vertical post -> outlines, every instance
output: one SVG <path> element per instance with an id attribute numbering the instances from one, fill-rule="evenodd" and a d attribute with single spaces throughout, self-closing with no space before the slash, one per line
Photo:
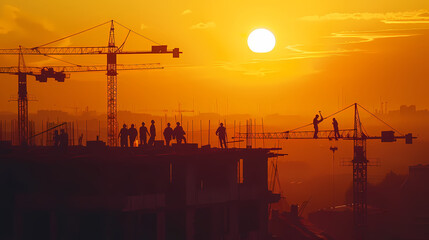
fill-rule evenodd
<path id="1" fill-rule="evenodd" d="M 234 120 L 234 127 L 233 134 L 234 138 L 233 142 L 233 146 L 235 149 L 235 141 L 236 137 L 235 139 L 236 134 L 235 136 L 236 130 L 236 120 Z"/>
<path id="2" fill-rule="evenodd" d="M 43 139 L 44 134 L 43 131 L 44 133 L 43 119 L 41 122 L 41 131 L 42 133 L 40 137 L 40 146 L 42 146 L 44 145 L 43 142 L 44 137 Z"/>
<path id="3" fill-rule="evenodd" d="M 239 130 L 239 135 L 241 138 L 241 121 L 239 121 L 239 129 L 238 132 Z M 239 139 L 239 143 L 238 141 L 239 149 L 241 146 L 241 139 L 240 137 Z"/>
<path id="4" fill-rule="evenodd" d="M 74 124 L 75 126 L 74 122 L 71 122 L 72 126 L 72 132 L 73 136 L 72 143 L 73 147 L 75 144 L 75 129 Z"/>
<path id="5" fill-rule="evenodd" d="M 108 146 L 114 147 L 118 145 L 118 133 L 117 110 L 117 58 L 115 42 L 114 29 L 114 24 L 112 19 L 110 29 L 108 46 L 107 61 L 107 142 Z"/>
<path id="6" fill-rule="evenodd" d="M 256 117 L 253 122 L 253 131 L 252 132 L 256 134 L 257 132 L 257 130 Z M 255 136 L 254 141 L 254 146 L 256 149 L 257 145 L 257 139 Z"/>
<path id="7" fill-rule="evenodd" d="M 210 119 L 208 122 L 208 145 L 210 145 Z"/>
<path id="8" fill-rule="evenodd" d="M 262 131 L 262 137 L 263 149 L 265 147 L 264 140 L 264 122 L 262 117 L 261 121 Z"/>
<path id="9" fill-rule="evenodd" d="M 86 138 L 85 145 L 86 145 L 88 141 L 88 127 L 87 120 L 85 120 L 85 140 Z"/>
<path id="10" fill-rule="evenodd" d="M 203 144 L 203 140 L 202 125 L 202 121 L 200 118 L 200 141 L 201 147 Z"/>
<path id="11" fill-rule="evenodd" d="M 79 142 L 79 136 L 80 138 L 79 134 L 78 121 L 79 120 L 75 120 L 76 124 L 76 136 L 78 139 L 78 144 Z"/>
<path id="12" fill-rule="evenodd" d="M 358 111 L 357 103 L 355 103 L 354 132 L 354 157 L 352 162 L 353 164 L 353 206 L 354 228 L 355 239 L 362 240 L 360 239 L 365 239 L 367 222 L 367 168 L 366 147 L 366 137 L 362 133 L 362 128 Z"/>
<path id="13" fill-rule="evenodd" d="M 27 87 L 27 75 L 28 74 L 19 72 L 18 75 L 18 128 L 19 144 L 22 145 L 27 145 L 28 143 L 28 108 Z"/>

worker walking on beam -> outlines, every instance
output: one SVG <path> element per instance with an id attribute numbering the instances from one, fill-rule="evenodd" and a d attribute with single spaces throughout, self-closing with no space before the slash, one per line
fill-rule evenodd
<path id="1" fill-rule="evenodd" d="M 172 138 L 173 134 L 173 129 L 169 126 L 171 126 L 169 122 L 164 130 L 163 134 L 165 139 L 166 145 L 166 146 L 170 146 L 170 142 Z"/>
<path id="2" fill-rule="evenodd" d="M 318 133 L 319 129 L 318 128 L 318 124 L 324 120 L 324 119 L 320 111 L 319 112 L 321 119 L 319 121 L 319 115 L 317 114 L 316 113 L 314 120 L 313 118 L 314 134 L 313 138 L 316 139 L 318 138 Z"/>
<path id="3" fill-rule="evenodd" d="M 150 133 L 150 139 L 149 137 L 148 145 L 153 146 L 155 141 L 156 131 L 155 124 L 154 126 L 155 121 L 153 120 L 151 120 Z"/>
<path id="4" fill-rule="evenodd" d="M 137 130 L 134 126 L 134 124 L 131 124 L 131 126 L 129 130 L 128 131 L 129 138 L 130 142 L 130 147 L 134 147 L 134 143 L 136 139 L 138 132 L 137 134 Z"/>
<path id="5" fill-rule="evenodd" d="M 120 146 L 123 147 L 128 147 L 128 132 L 127 125 L 125 124 L 123 124 L 123 128 L 121 129 L 119 134 L 120 142 Z"/>
<path id="6" fill-rule="evenodd" d="M 174 128 L 173 133 L 173 139 L 175 138 L 177 142 L 177 144 L 181 144 L 183 140 L 186 145 L 186 139 L 184 135 L 185 135 L 185 131 L 184 131 L 182 126 L 180 126 L 180 122 L 177 122 L 176 125 L 178 125 Z"/>
<path id="7" fill-rule="evenodd" d="M 332 121 L 332 122 L 334 130 L 334 131 L 335 140 L 339 140 L 337 139 L 341 137 L 341 136 L 339 132 L 338 123 L 336 119 L 334 117 Z"/>
<path id="8" fill-rule="evenodd" d="M 219 138 L 221 148 L 227 148 L 226 139 L 226 129 L 223 125 L 223 123 L 220 123 L 220 125 L 216 131 L 216 134 Z"/>
<path id="9" fill-rule="evenodd" d="M 150 135 L 148 131 L 147 127 L 146 127 L 144 122 L 142 122 L 142 125 L 139 129 L 140 145 L 142 146 L 147 144 L 147 137 L 148 133 Z"/>

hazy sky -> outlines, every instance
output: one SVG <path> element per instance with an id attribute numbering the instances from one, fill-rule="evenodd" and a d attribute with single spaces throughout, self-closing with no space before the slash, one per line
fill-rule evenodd
<path id="1" fill-rule="evenodd" d="M 111 0 L 99 1 L 0 0 L 0 48 L 14 48 L 20 45 L 33 47 L 113 19 L 160 43 L 179 48 L 185 53 L 178 59 L 174 59 L 169 55 L 119 56 L 119 63 L 136 63 L 159 62 L 166 66 L 164 70 L 133 72 L 120 72 L 118 78 L 118 110 L 151 111 L 166 109 L 177 109 L 179 101 L 183 108 L 205 112 L 267 114 L 273 113 L 290 114 L 306 114 L 321 110 L 330 112 L 356 101 L 372 110 L 380 105 L 380 101 L 387 102 L 390 109 L 397 108 L 402 104 L 416 104 L 418 108 L 429 108 L 427 93 L 429 86 L 427 79 L 429 71 L 429 0 L 358 0 L 245 1 L 115 1 Z M 29 78 L 29 94 L 39 101 L 30 102 L 30 113 L 40 109 L 63 109 L 71 112 L 76 107 L 106 111 L 106 77 L 104 73 L 82 73 L 73 75 L 63 83 L 52 82 L 43 84 Z M 274 33 L 277 43 L 273 51 L 265 54 L 251 52 L 247 45 L 247 37 L 252 30 L 265 27 Z M 91 32 L 61 42 L 56 46 L 106 46 L 108 38 L 108 24 Z M 7 101 L 17 95 L 17 76 L 1 75 L 0 102 L 0 111 L 16 111 L 16 102 Z M 129 50 L 149 50 L 152 43 L 132 33 L 124 46 Z M 105 55 L 64 57 L 65 60 L 80 64 L 106 64 Z M 44 57 L 26 57 L 27 66 L 60 65 L 66 64 Z M 0 56 L 0 66 L 14 66 L 17 62 L 17 56 Z M 122 43 L 128 31 L 116 25 L 117 32 L 116 36 L 117 46 Z"/>

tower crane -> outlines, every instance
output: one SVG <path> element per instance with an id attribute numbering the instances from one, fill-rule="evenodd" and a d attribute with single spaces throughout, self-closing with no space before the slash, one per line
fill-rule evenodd
<path id="1" fill-rule="evenodd" d="M 64 82 L 66 78 L 70 77 L 69 73 L 74 72 L 107 71 L 107 65 L 81 66 L 61 66 L 39 67 L 26 67 L 22 57 L 21 54 L 18 67 L 0 67 L 0 73 L 11 74 L 18 75 L 18 127 L 19 143 L 25 146 L 28 142 L 28 108 L 27 85 L 27 75 L 34 76 L 38 82 L 47 82 L 48 78 L 52 78 L 59 82 Z M 127 65 L 117 64 L 117 70 L 132 70 L 155 69 L 162 69 L 159 63 L 150 63 L 146 64 L 139 64 Z"/>
<path id="2" fill-rule="evenodd" d="M 398 139 L 405 139 L 405 144 L 411 144 L 416 137 L 415 137 L 410 133 L 403 135 L 395 136 L 395 132 L 399 133 L 399 132 L 379 118 L 357 103 L 355 103 L 325 118 L 326 119 L 349 108 L 354 107 L 354 128 L 339 130 L 340 134 L 340 139 L 345 140 L 352 140 L 354 144 L 353 149 L 353 158 L 352 162 L 353 170 L 353 213 L 355 237 L 360 240 L 365 238 L 365 235 L 367 223 L 367 171 L 368 161 L 366 151 L 367 140 L 381 140 L 381 142 L 394 142 Z M 241 132 L 235 133 L 234 138 L 242 139 L 246 139 L 249 144 L 249 139 L 315 139 L 313 135 L 315 131 L 297 131 L 298 129 L 312 125 L 311 123 L 289 131 L 282 132 L 264 133 Z M 371 136 L 364 132 L 359 115 L 358 106 L 375 117 L 393 129 L 395 131 L 382 131 L 380 136 Z M 335 138 L 334 131 L 328 130 L 321 130 L 319 132 L 317 140 L 331 140 Z"/>
<path id="3" fill-rule="evenodd" d="M 172 54 L 173 58 L 179 58 L 180 52 L 179 48 L 167 49 L 167 45 L 162 45 L 126 27 L 113 20 L 109 21 L 82 31 L 56 40 L 40 46 L 31 48 L 4 49 L 0 49 L 0 55 L 41 55 L 45 56 L 56 55 L 98 55 L 102 54 L 107 56 L 107 63 L 106 67 L 107 77 L 107 144 L 110 146 L 117 146 L 118 142 L 117 99 L 117 72 L 118 68 L 117 59 L 117 55 L 144 54 Z M 106 24 L 110 23 L 109 39 L 107 46 L 87 47 L 48 47 L 47 45 L 60 41 L 85 32 Z M 156 44 L 149 50 L 143 51 L 145 50 L 128 51 L 124 50 L 124 44 L 130 32 L 132 32 Z M 128 34 L 126 39 L 120 46 L 116 46 L 115 41 L 115 31 L 114 22 L 128 30 Z"/>

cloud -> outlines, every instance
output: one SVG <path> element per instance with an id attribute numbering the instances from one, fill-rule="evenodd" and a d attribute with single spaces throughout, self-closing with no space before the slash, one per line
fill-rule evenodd
<path id="1" fill-rule="evenodd" d="M 306 16 L 301 18 L 301 20 L 308 21 L 330 21 L 353 20 L 378 20 L 382 22 L 390 24 L 399 23 L 429 23 L 429 11 L 425 10 L 418 10 L 420 11 L 397 12 L 375 13 L 366 12 L 348 13 L 331 13 L 324 15 L 320 15 Z"/>
<path id="2" fill-rule="evenodd" d="M 146 25 L 142 23 L 140 26 L 141 31 L 142 30 L 148 28 L 148 26 L 146 26 Z"/>
<path id="3" fill-rule="evenodd" d="M 190 29 L 204 29 L 213 28 L 217 25 L 213 22 L 209 22 L 203 23 L 205 22 L 201 22 L 191 26 Z"/>
<path id="4" fill-rule="evenodd" d="M 355 43 L 370 42 L 376 40 L 374 39 L 392 38 L 405 37 L 409 37 L 418 35 L 420 34 L 413 33 L 409 33 L 403 32 L 401 33 L 393 31 L 377 31 L 373 32 L 350 32 L 332 33 L 331 38 L 355 39 L 357 39 L 358 40 L 346 41 L 345 44 Z"/>
<path id="5" fill-rule="evenodd" d="M 6 34 L 12 30 L 16 25 L 15 22 L 20 12 L 21 11 L 17 8 L 13 6 L 9 5 L 3 5 L 3 6 L 0 11 L 2 14 L 1 13 L 0 24 L 0 34 Z"/>
<path id="6" fill-rule="evenodd" d="M 0 8 L 0 48 L 17 48 L 20 44 L 24 47 L 33 47 L 59 38 L 59 36 L 56 32 L 53 24 L 40 17 L 31 15 L 14 6 L 8 5 L 2 5 Z M 44 58 L 41 60 L 36 60 L 26 61 L 27 65 L 34 66 L 40 66 L 54 62 L 59 63 L 55 60 L 50 58 Z M 12 56 L 2 55 L 0 58 L 0 65 L 11 65 L 11 60 L 16 58 L 16 56 Z M 72 43 L 70 39 L 66 39 L 57 43 L 52 46 L 68 46 Z M 58 56 L 55 58 L 63 58 L 63 56 Z M 15 60 L 12 62 L 16 64 Z"/>
<path id="7" fill-rule="evenodd" d="M 191 13 L 193 12 L 189 9 L 184 10 L 181 14 L 183 15 L 186 15 Z"/>
<path id="8" fill-rule="evenodd" d="M 223 63 L 218 63 L 213 66 L 229 71 L 237 72 L 242 74 L 245 75 L 250 76 L 265 77 L 267 74 L 276 73 L 277 71 L 263 67 L 251 67 L 252 63 L 239 63 L 225 62 L 221 62 Z"/>

